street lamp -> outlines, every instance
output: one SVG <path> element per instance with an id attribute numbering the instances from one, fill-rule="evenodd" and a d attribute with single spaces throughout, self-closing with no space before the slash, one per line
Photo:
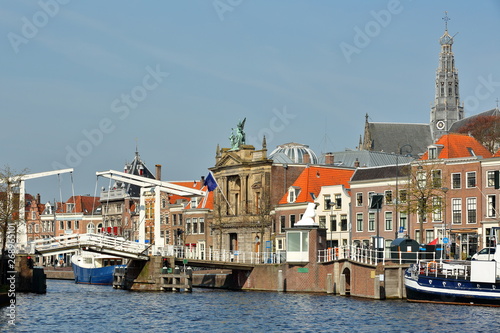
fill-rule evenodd
<path id="1" fill-rule="evenodd" d="M 398 237 L 398 232 L 399 222 L 400 222 L 398 218 L 399 196 L 398 184 L 399 172 L 399 156 L 402 155 L 403 149 L 404 148 L 406 148 L 405 152 L 408 156 L 412 151 L 412 146 L 408 144 L 405 144 L 399 148 L 399 153 L 396 157 L 396 204 L 395 221 L 396 219 L 395 228 L 395 239 L 399 238 Z"/>
<path id="2" fill-rule="evenodd" d="M 449 241 L 449 237 L 447 237 L 447 230 L 446 217 L 447 197 L 447 191 L 450 189 L 446 187 L 443 187 L 442 190 L 444 194 L 444 202 L 442 205 L 444 208 L 444 217 L 443 215 L 444 228 L 443 241 L 441 255 L 441 259 L 442 261 L 443 253 L 443 249 L 446 243 L 447 245 Z M 447 254 L 447 251 L 444 253 Z M 445 240 L 446 238 L 446 242 L 445 244 Z"/>

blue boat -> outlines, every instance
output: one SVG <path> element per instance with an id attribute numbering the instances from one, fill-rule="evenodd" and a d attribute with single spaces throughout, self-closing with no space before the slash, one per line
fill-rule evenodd
<path id="1" fill-rule="evenodd" d="M 103 285 L 112 285 L 113 281 L 113 275 L 115 267 L 127 267 L 123 264 L 123 260 L 124 259 L 90 252 L 81 252 L 83 253 L 72 256 L 72 266 L 76 283 L 84 284 Z"/>
<path id="2" fill-rule="evenodd" d="M 444 260 L 440 261 L 428 260 L 421 260 L 416 264 L 412 264 L 405 272 L 404 280 L 407 300 L 415 302 L 450 303 L 450 304 L 479 305 L 500 306 L 500 258 L 493 258 L 493 260 L 454 261 Z"/>

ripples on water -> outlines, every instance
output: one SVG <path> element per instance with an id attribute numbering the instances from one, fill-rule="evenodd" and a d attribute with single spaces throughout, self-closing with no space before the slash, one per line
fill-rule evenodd
<path id="1" fill-rule="evenodd" d="M 377 301 L 321 294 L 277 293 L 271 292 L 237 292 L 203 289 L 196 289 L 191 293 L 131 292 L 104 286 L 77 285 L 69 281 L 48 280 L 46 295 L 25 294 L 18 295 L 16 326 L 8 328 L 5 308 L 1 309 L 0 327 L 2 331 L 23 332 L 229 332 L 461 332 L 499 332 L 500 308 L 409 303 L 405 301 Z"/>

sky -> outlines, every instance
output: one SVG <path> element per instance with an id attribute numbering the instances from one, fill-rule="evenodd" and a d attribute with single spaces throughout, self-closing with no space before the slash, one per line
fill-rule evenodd
<path id="1" fill-rule="evenodd" d="M 123 170 L 124 163 L 132 161 L 137 147 L 141 157 L 153 173 L 155 164 L 162 164 L 162 181 L 199 180 L 215 163 L 216 146 L 230 147 L 229 136 L 238 123 L 245 118 L 246 143 L 261 149 L 262 137 L 266 137 L 269 152 L 282 143 L 296 142 L 308 145 L 318 154 L 356 148 L 363 132 L 366 113 L 371 122 L 428 123 L 440 50 L 439 39 L 445 28 L 444 15 L 447 10 L 449 34 L 455 35 L 453 49 L 459 74 L 461 99 L 469 116 L 494 108 L 500 95 L 500 1 L 427 1 L 393 0 L 375 1 L 237 0 L 121 1 L 22 0 L 0 2 L 0 100 L 3 118 L 1 131 L 0 166 L 31 173 L 73 168 L 73 173 L 30 180 L 26 182 L 27 193 L 41 193 L 42 201 L 67 200 L 72 194 L 99 195 L 100 187 L 109 185 L 109 180 L 96 177 L 96 171 Z"/>

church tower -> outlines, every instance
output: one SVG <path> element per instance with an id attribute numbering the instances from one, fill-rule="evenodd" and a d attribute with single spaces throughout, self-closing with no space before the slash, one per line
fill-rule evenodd
<path id="1" fill-rule="evenodd" d="M 445 33 L 440 37 L 441 50 L 439 58 L 439 64 L 436 73 L 435 99 L 434 104 L 431 108 L 430 123 L 434 141 L 438 139 L 443 135 L 448 133 L 448 131 L 454 122 L 463 119 L 464 114 L 463 105 L 460 105 L 458 72 L 455 67 L 454 56 L 452 51 L 453 37 L 448 34 L 447 25 L 449 19 L 446 11 L 443 19 L 445 22 Z"/>

